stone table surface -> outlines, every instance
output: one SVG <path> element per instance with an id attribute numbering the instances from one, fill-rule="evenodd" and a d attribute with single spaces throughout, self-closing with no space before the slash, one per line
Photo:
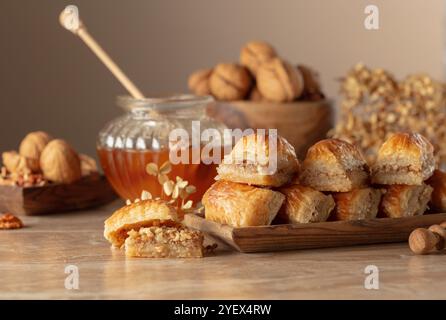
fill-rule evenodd
<path id="1" fill-rule="evenodd" d="M 346 299 L 446 299 L 446 255 L 442 253 L 425 256 L 414 256 L 405 243 L 312 250 L 255 254 L 242 254 L 221 248 L 214 255 L 200 259 L 176 260 L 126 258 L 120 250 L 112 249 L 103 236 L 103 221 L 122 203 L 116 202 L 98 209 L 39 217 L 22 217 L 26 227 L 18 230 L 0 230 L 0 299 Z M 366 276 L 365 268 L 370 265 L 376 266 L 378 270 L 379 289 L 365 289 Z M 77 269 L 79 276 L 79 289 L 69 289 L 76 271 L 67 272 Z"/>

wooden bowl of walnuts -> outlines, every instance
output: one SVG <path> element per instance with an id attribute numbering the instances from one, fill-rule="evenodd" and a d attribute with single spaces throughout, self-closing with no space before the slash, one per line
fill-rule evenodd
<path id="1" fill-rule="evenodd" d="M 218 102 L 208 107 L 208 114 L 223 122 L 230 128 L 277 129 L 279 134 L 283 136 L 294 145 L 297 153 L 301 158 L 305 155 L 307 148 L 319 140 L 323 139 L 334 124 L 334 114 L 331 101 L 326 99 L 321 90 L 317 73 L 309 67 L 304 65 L 293 66 L 285 60 L 279 57 L 275 49 L 267 43 L 259 41 L 250 41 L 242 48 L 239 63 L 221 63 L 212 68 L 199 70 L 191 74 L 188 81 L 189 88 L 195 95 L 212 95 Z"/>
<path id="2" fill-rule="evenodd" d="M 72 146 L 62 139 L 55 139 L 43 131 L 35 131 L 27 134 L 20 144 L 19 150 L 6 151 L 1 154 L 2 162 L 0 169 L 0 212 L 7 212 L 17 215 L 35 215 L 64 212 L 93 207 L 105 204 L 115 199 L 116 195 L 104 176 L 99 174 L 95 160 L 87 155 L 76 152 Z"/>

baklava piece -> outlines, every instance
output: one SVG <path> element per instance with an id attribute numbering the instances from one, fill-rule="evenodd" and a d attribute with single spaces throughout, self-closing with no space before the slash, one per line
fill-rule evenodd
<path id="1" fill-rule="evenodd" d="M 394 185 L 388 186 L 382 200 L 381 206 L 384 214 L 388 217 L 394 218 L 414 216 L 424 214 L 424 213 L 428 207 L 428 204 L 431 198 L 433 188 L 423 183 L 423 184 L 414 186 L 404 185 Z"/>
<path id="2" fill-rule="evenodd" d="M 118 210 L 109 218 L 104 222 L 104 237 L 116 247 L 121 247 L 124 243 L 130 230 L 138 230 L 145 227 L 158 226 L 179 226 L 176 209 L 172 206 L 161 200 L 151 200 L 144 200 L 127 205 Z"/>
<path id="3" fill-rule="evenodd" d="M 293 147 L 283 138 L 276 135 L 277 139 L 273 139 L 270 135 L 263 136 L 263 135 L 252 134 L 243 137 L 238 141 L 229 155 L 227 155 L 217 169 L 218 173 L 220 179 L 230 181 L 252 185 L 274 187 L 279 187 L 291 181 L 298 171 L 299 167 L 299 163 Z"/>
<path id="4" fill-rule="evenodd" d="M 174 258 L 203 257 L 203 243 L 204 237 L 201 232 L 188 229 L 179 222 L 176 209 L 171 205 L 161 200 L 142 200 L 129 204 L 118 210 L 108 219 L 105 222 L 104 237 L 116 247 L 124 247 L 126 256 L 131 257 Z"/>
<path id="5" fill-rule="evenodd" d="M 433 174 L 435 168 L 434 149 L 431 143 L 421 135 L 416 133 L 396 133 L 386 140 L 379 150 L 376 162 L 372 168 L 372 182 L 376 184 L 389 185 L 395 184 L 414 185 L 420 185 Z"/>
<path id="6" fill-rule="evenodd" d="M 326 195 L 309 187 L 295 185 L 288 187 L 279 189 L 280 192 L 285 195 L 286 198 L 282 207 L 277 215 L 275 223 L 290 223 L 294 224 L 303 223 L 321 222 L 326 221 L 335 206 L 335 203 L 331 195 Z"/>
<path id="7" fill-rule="evenodd" d="M 162 227 L 154 227 L 142 228 L 137 231 L 132 230 L 128 233 L 128 237 L 125 241 L 125 248 L 126 256 L 131 257 L 164 258 L 199 258 L 203 257 L 203 244 L 204 238 L 201 232 L 192 230 L 182 227 L 178 228 L 161 226 Z"/>
<path id="8" fill-rule="evenodd" d="M 431 200 L 429 205 L 432 210 L 439 212 L 446 212 L 446 173 L 439 170 L 435 170 L 431 178 L 428 179 L 427 182 L 433 189 Z"/>
<path id="9" fill-rule="evenodd" d="M 279 192 L 238 183 L 221 180 L 213 184 L 206 192 L 203 197 L 202 202 L 205 208 L 205 218 L 212 221 L 236 227 L 270 225 L 280 208 L 285 198 L 285 196 Z"/>
<path id="10" fill-rule="evenodd" d="M 334 220 L 359 220 L 376 218 L 378 212 L 382 194 L 382 190 L 371 188 L 362 188 L 360 189 L 355 189 L 349 192 L 341 193 L 334 193 L 333 195 L 336 205 L 333 215 Z"/>
<path id="11" fill-rule="evenodd" d="M 311 187 L 319 191 L 340 192 L 347 192 L 357 188 L 365 187 L 369 179 L 369 170 L 366 162 L 363 156 L 355 146 L 345 141 L 336 139 L 326 139 L 319 142 L 309 148 L 305 159 L 302 165 L 302 171 L 299 178 L 299 182 L 303 185 Z"/>

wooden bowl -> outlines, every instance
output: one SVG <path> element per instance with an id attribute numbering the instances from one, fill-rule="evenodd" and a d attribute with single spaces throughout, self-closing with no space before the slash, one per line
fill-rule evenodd
<path id="1" fill-rule="evenodd" d="M 117 196 L 109 184 L 104 176 L 97 174 L 92 174 L 70 184 L 50 184 L 43 186 L 22 187 L 18 186 L 0 185 L 0 212 L 10 212 L 16 215 L 39 215 L 53 213 L 59 213 L 96 207 L 110 202 L 117 198 Z"/>
<path id="2" fill-rule="evenodd" d="M 209 106 L 208 111 L 209 115 L 223 122 L 230 128 L 239 128 L 244 129 L 248 128 L 259 129 L 277 129 L 279 134 L 287 139 L 295 148 L 297 154 L 300 159 L 304 158 L 308 148 L 318 141 L 325 138 L 327 133 L 334 126 L 334 111 L 330 100 L 315 101 L 317 102 L 303 101 L 299 101 L 288 103 L 260 102 L 254 101 L 237 101 L 225 102 L 219 101 Z"/>

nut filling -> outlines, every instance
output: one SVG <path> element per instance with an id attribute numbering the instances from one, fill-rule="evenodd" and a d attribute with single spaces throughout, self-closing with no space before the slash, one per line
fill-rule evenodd
<path id="1" fill-rule="evenodd" d="M 167 227 L 163 226 L 161 227 L 155 227 L 143 228 L 138 231 L 132 230 L 128 232 L 128 237 L 125 242 L 125 247 L 126 255 L 130 257 L 172 258 L 194 258 L 203 257 L 203 244 L 204 238 L 201 232 L 183 228 Z"/>

